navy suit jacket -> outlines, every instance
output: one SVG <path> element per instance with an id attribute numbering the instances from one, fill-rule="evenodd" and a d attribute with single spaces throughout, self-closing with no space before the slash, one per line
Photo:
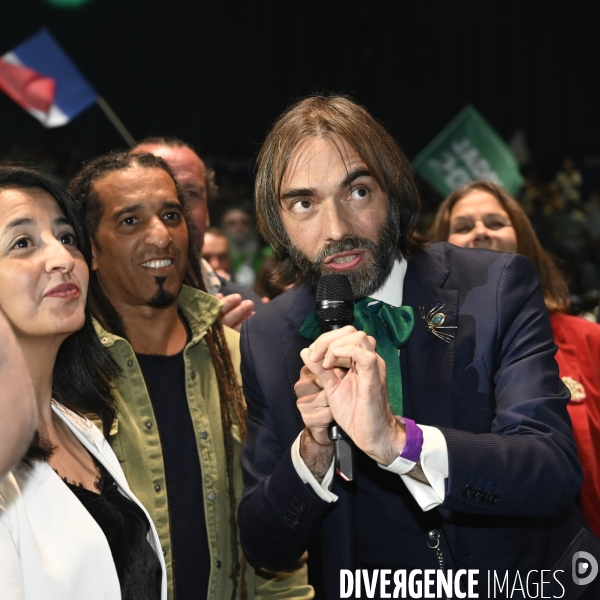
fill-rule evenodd
<path id="1" fill-rule="evenodd" d="M 409 398 L 411 417 L 418 423 L 440 428 L 448 445 L 449 469 L 443 505 L 437 507 L 456 568 L 488 570 L 525 572 L 535 569 L 564 569 L 563 585 L 571 584 L 564 598 L 579 598 L 584 587 L 574 585 L 570 574 L 572 554 L 577 550 L 591 551 L 600 559 L 596 538 L 589 532 L 573 500 L 583 480 L 566 408 L 570 395 L 560 380 L 554 356 L 556 350 L 537 275 L 529 261 L 522 256 L 482 250 L 464 250 L 442 242 L 416 252 L 408 261 L 402 303 L 413 308 L 416 318 L 414 330 L 400 354 L 404 398 Z M 298 353 L 311 342 L 298 335 L 299 326 L 315 306 L 314 292 L 304 284 L 273 300 L 265 309 L 243 324 L 241 343 L 243 384 L 248 406 L 248 434 L 242 454 L 245 488 L 239 512 L 242 541 L 250 558 L 268 569 L 281 570 L 293 564 L 307 547 L 312 537 L 320 531 L 327 598 L 339 598 L 339 569 L 356 569 L 352 489 L 335 478 L 332 490 L 340 499 L 333 504 L 322 501 L 298 476 L 292 464 L 290 447 L 303 427 L 293 388 L 303 364 Z M 445 325 L 457 325 L 455 339 L 448 344 L 433 335 L 420 316 L 420 306 L 428 310 L 439 304 L 444 305 Z"/>

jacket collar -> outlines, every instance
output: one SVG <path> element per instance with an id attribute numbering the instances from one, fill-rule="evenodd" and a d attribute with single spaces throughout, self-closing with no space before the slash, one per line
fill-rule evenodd
<path id="1" fill-rule="evenodd" d="M 104 440 L 102 433 L 94 423 L 90 420 L 77 414 L 66 407 L 53 401 L 52 406 L 53 412 L 64 422 L 79 441 L 108 471 L 121 489 L 130 490 L 122 472 L 116 471 L 104 455 L 101 447 Z"/>
<path id="2" fill-rule="evenodd" d="M 223 305 L 221 301 L 214 297 L 206 293 L 185 285 L 182 288 L 178 297 L 178 305 L 184 315 L 192 333 L 191 345 L 201 340 L 217 318 L 220 311 Z M 104 346 L 110 348 L 118 341 L 127 341 L 120 337 L 106 331 L 98 321 L 94 318 L 94 325 L 98 336 Z"/>
<path id="3" fill-rule="evenodd" d="M 420 285 L 429 287 L 440 288 L 445 282 L 449 275 L 449 271 L 444 263 L 440 248 L 437 244 L 432 246 L 428 246 L 425 250 L 420 250 L 408 259 L 408 267 L 405 282 L 405 288 L 409 285 Z"/>
<path id="4" fill-rule="evenodd" d="M 300 327 L 304 320 L 315 308 L 315 291 L 307 282 L 294 287 L 288 294 L 296 296 L 290 301 L 289 309 L 285 316 L 286 321 L 294 328 Z"/>

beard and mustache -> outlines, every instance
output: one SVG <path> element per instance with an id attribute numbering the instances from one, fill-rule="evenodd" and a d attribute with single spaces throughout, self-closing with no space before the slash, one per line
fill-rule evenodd
<path id="1" fill-rule="evenodd" d="M 291 260 L 307 279 L 314 288 L 320 277 L 335 272 L 324 265 L 324 261 L 328 256 L 357 249 L 365 250 L 371 254 L 371 260 L 364 260 L 356 267 L 342 272 L 349 279 L 355 300 L 368 296 L 382 287 L 392 270 L 395 261 L 398 255 L 398 243 L 400 236 L 399 220 L 391 210 L 388 218 L 379 229 L 376 242 L 357 236 L 349 236 L 338 242 L 330 242 L 319 251 L 314 258 L 310 258 L 299 249 L 290 244 L 288 249 Z"/>

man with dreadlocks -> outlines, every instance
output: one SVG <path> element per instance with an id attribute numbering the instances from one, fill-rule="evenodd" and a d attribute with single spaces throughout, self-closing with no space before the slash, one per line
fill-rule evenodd
<path id="1" fill-rule="evenodd" d="M 116 389 L 118 416 L 109 439 L 124 469 L 130 485 L 150 513 L 159 532 L 169 575 L 169 599 L 207 598 L 212 600 L 263 597 L 276 593 L 281 597 L 312 598 L 303 566 L 278 576 L 247 566 L 239 546 L 235 501 L 241 496 L 240 445 L 245 433 L 245 407 L 239 384 L 238 333 L 223 327 L 217 318 L 222 302 L 203 292 L 201 272 L 188 235 L 187 212 L 180 190 L 166 162 L 150 154 L 115 153 L 93 160 L 74 179 L 69 189 L 79 206 L 94 249 L 91 294 L 100 340 L 110 349 L 123 371 Z"/>
<path id="2" fill-rule="evenodd" d="M 223 303 L 220 314 L 221 322 L 239 332 L 243 321 L 251 316 L 263 306 L 261 298 L 251 289 L 219 276 L 206 261 L 201 258 L 205 232 L 210 223 L 209 206 L 218 196 L 218 187 L 215 182 L 215 171 L 207 166 L 199 155 L 187 142 L 175 137 L 149 137 L 140 141 L 131 151 L 135 153 L 148 152 L 164 159 L 170 168 L 185 198 L 186 205 L 189 211 L 191 222 L 194 226 L 190 232 L 199 258 L 201 272 L 207 292 L 218 297 Z"/>

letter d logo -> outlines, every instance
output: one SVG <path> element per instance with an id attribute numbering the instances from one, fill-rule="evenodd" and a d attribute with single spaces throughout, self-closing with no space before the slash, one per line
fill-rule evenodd
<path id="1" fill-rule="evenodd" d="M 578 585 L 586 585 L 592 582 L 598 574 L 598 563 L 592 555 L 584 551 L 578 551 L 573 555 L 572 564 L 572 573 L 573 581 Z"/>

